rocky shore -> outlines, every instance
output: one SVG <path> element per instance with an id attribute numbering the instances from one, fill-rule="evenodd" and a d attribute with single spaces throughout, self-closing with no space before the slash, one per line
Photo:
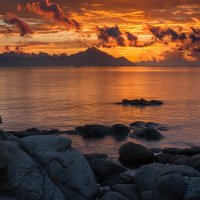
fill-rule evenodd
<path id="1" fill-rule="evenodd" d="M 185 149 L 173 148 L 158 149 L 158 148 L 149 149 L 144 146 L 132 142 L 128 142 L 122 145 L 119 149 L 119 159 L 122 165 L 118 165 L 110 160 L 107 155 L 103 153 L 89 154 L 83 154 L 78 150 L 73 147 L 73 142 L 67 137 L 58 136 L 64 134 L 76 134 L 88 139 L 105 137 L 109 135 L 118 140 L 127 137 L 136 137 L 148 140 L 158 140 L 163 138 L 159 130 L 168 130 L 167 128 L 157 123 L 136 121 L 128 126 L 121 124 L 117 124 L 111 127 L 100 125 L 93 125 L 79 126 L 75 130 L 67 131 L 52 130 L 48 131 L 40 131 L 34 128 L 19 132 L 5 132 L 0 129 L 0 200 L 111 200 L 200 200 L 200 146 L 193 146 Z"/>

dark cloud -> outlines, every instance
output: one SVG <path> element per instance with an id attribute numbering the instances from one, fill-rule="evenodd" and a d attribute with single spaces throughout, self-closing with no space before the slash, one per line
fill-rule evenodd
<path id="1" fill-rule="evenodd" d="M 128 40 L 130 41 L 129 46 L 136 45 L 137 43 L 138 38 L 139 37 L 135 36 L 129 32 L 125 32 L 126 35 Z M 134 44 L 133 45 L 133 43 L 134 43 Z"/>
<path id="2" fill-rule="evenodd" d="M 192 43 L 194 43 L 198 41 L 200 41 L 200 37 L 197 36 L 193 34 L 189 34 L 191 35 L 188 37 L 192 39 Z"/>
<path id="3" fill-rule="evenodd" d="M 9 52 L 10 52 L 10 45 L 6 45 L 5 48 L 6 51 Z"/>
<path id="4" fill-rule="evenodd" d="M 7 13 L 5 17 L 4 18 L 4 22 L 10 25 L 15 25 L 18 30 L 19 28 L 21 35 L 19 36 L 24 36 L 28 34 L 33 34 L 33 33 L 30 28 L 28 24 L 24 21 L 21 21 L 18 17 L 11 13 Z M 9 31 L 9 30 L 11 31 L 10 29 L 6 29 Z"/>
<path id="5" fill-rule="evenodd" d="M 195 29 L 194 27 L 190 27 L 195 34 L 199 35 L 200 33 L 200 29 Z"/>
<path id="6" fill-rule="evenodd" d="M 108 27 L 104 26 L 103 28 L 99 28 L 97 25 L 97 30 L 98 38 L 103 41 L 105 42 L 109 42 L 109 38 L 113 38 L 117 43 L 118 46 L 127 46 L 125 45 L 125 41 L 124 38 L 120 35 L 122 35 L 120 30 L 119 29 L 117 25 L 114 27 Z"/>
<path id="7" fill-rule="evenodd" d="M 166 29 L 162 29 L 161 27 L 151 26 L 153 25 L 148 25 L 148 28 L 149 30 L 153 35 L 156 39 L 158 39 L 162 41 L 165 36 L 171 36 L 171 41 L 174 42 L 177 40 L 185 41 L 184 40 L 188 38 L 186 37 L 185 33 L 181 33 L 180 36 L 177 32 L 170 28 Z M 179 29 L 180 31 L 180 26 Z"/>
<path id="8" fill-rule="evenodd" d="M 41 0 L 41 1 L 36 3 L 32 3 L 32 5 L 28 3 L 27 2 L 27 7 L 30 11 L 35 12 L 40 15 L 43 15 L 44 17 L 52 19 L 57 22 L 61 24 L 69 26 L 73 26 L 77 28 L 78 29 L 80 29 L 80 26 L 78 22 L 73 19 L 70 19 L 66 17 L 61 9 L 58 4 L 54 3 L 49 3 L 49 1 L 47 0 Z"/>

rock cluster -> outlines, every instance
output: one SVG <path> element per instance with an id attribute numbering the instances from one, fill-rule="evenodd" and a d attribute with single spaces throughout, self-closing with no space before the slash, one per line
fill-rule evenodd
<path id="1" fill-rule="evenodd" d="M 163 102 L 158 100 L 154 100 L 148 101 L 142 98 L 140 99 L 136 99 L 130 100 L 124 99 L 122 100 L 122 104 L 126 105 L 127 104 L 138 106 L 147 106 L 158 105 L 162 105 L 163 103 Z"/>

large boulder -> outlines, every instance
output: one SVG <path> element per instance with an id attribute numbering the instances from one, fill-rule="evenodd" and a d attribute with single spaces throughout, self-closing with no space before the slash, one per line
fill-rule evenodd
<path id="1" fill-rule="evenodd" d="M 98 181 L 98 183 L 102 183 L 106 180 L 108 180 L 113 176 L 118 175 L 127 171 L 125 168 L 120 166 L 109 160 L 105 159 L 95 159 L 90 161 L 89 160 L 89 164 L 91 168 L 96 176 Z"/>
<path id="2" fill-rule="evenodd" d="M 134 136 L 135 134 L 138 138 L 139 137 L 149 140 L 158 140 L 163 138 L 163 137 L 155 128 L 147 127 L 148 128 L 138 129 L 134 131 Z"/>
<path id="3" fill-rule="evenodd" d="M 136 171 L 135 180 L 138 186 L 140 194 L 140 198 L 143 200 L 181 200 L 196 200 L 200 198 L 200 173 L 196 170 L 187 166 L 182 165 L 176 166 L 175 165 L 171 166 L 166 166 L 158 164 L 152 165 L 143 166 Z"/>
<path id="4" fill-rule="evenodd" d="M 133 142 L 128 142 L 124 144 L 119 148 L 120 161 L 125 165 L 128 164 L 139 166 L 143 164 L 152 163 L 154 160 L 154 153 L 150 150 L 143 146 L 139 144 L 137 144 Z"/>
<path id="5" fill-rule="evenodd" d="M 81 153 L 77 150 L 71 147 L 71 140 L 65 137 L 55 136 L 31 136 L 22 138 L 20 142 L 6 141 L 4 143 L 8 151 L 10 158 L 7 163 L 8 163 L 7 173 L 9 178 L 4 180 L 0 180 L 0 194 L 3 194 L 0 199 L 9 199 L 13 198 L 27 200 L 49 200 L 56 199 L 60 200 L 71 199 L 84 200 L 93 199 L 99 191 L 99 188 L 96 184 L 93 173 L 89 165 Z"/>
<path id="6" fill-rule="evenodd" d="M 178 154 L 181 155 L 194 156 L 192 155 L 200 154 L 200 148 L 197 148 L 194 147 L 190 148 L 186 148 L 179 151 Z"/>

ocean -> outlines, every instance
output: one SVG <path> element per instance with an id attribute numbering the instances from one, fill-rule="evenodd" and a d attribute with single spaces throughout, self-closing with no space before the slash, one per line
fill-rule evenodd
<path id="1" fill-rule="evenodd" d="M 12 67 L 0 67 L 0 112 L 3 122 L 0 126 L 4 131 L 9 131 L 13 130 L 17 131 L 24 130 L 35 127 L 40 130 L 48 130 L 52 129 L 67 130 L 75 129 L 78 126 L 83 126 L 87 124 L 98 124 L 110 126 L 118 123 L 128 125 L 134 121 L 155 122 L 169 127 L 169 131 L 160 131 L 164 138 L 158 141 L 148 141 L 136 138 L 127 138 L 121 141 L 117 141 L 110 136 L 100 140 L 85 140 L 80 136 L 66 135 L 72 139 L 72 145 L 84 153 L 107 153 L 111 159 L 116 160 L 118 156 L 118 150 L 121 145 L 126 142 L 131 141 L 141 144 L 149 148 L 158 148 L 175 147 L 184 148 L 193 145 L 200 145 L 200 67 Z M 138 99 L 143 98 L 147 100 L 158 100 L 163 101 L 163 105 L 159 106 L 138 107 L 129 105 L 121 105 L 115 104 L 125 99 Z"/>

